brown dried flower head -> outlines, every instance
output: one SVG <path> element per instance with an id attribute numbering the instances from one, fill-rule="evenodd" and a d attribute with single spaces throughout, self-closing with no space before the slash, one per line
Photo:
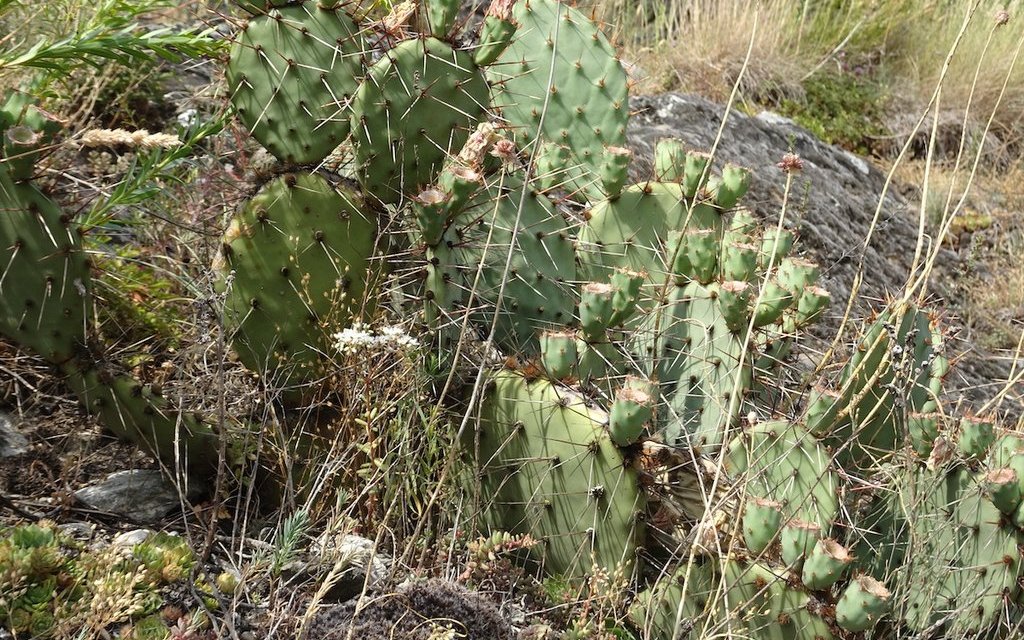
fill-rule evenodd
<path id="1" fill-rule="evenodd" d="M 491 154 L 501 160 L 506 164 L 514 162 L 517 158 L 517 150 L 514 142 L 506 138 L 501 138 L 494 143 Z"/>
<path id="2" fill-rule="evenodd" d="M 802 171 L 804 167 L 804 162 L 797 154 L 791 153 L 786 153 L 777 165 L 781 169 L 789 173 L 794 173 Z"/>
<path id="3" fill-rule="evenodd" d="M 1010 19 L 1010 13 L 1006 10 L 1001 10 L 996 13 L 994 17 L 995 21 L 997 27 L 1006 25 Z"/>

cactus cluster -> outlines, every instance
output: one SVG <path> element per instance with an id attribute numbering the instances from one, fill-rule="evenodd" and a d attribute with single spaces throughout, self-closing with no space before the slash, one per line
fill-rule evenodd
<path id="1" fill-rule="evenodd" d="M 1020 595 L 1024 438 L 999 431 L 992 416 L 953 418 L 942 410 L 942 380 L 949 368 L 938 318 L 906 300 L 894 300 L 862 330 L 848 363 L 772 410 L 761 404 L 796 336 L 823 315 L 830 301 L 818 266 L 796 253 L 793 234 L 781 225 L 764 228 L 741 204 L 752 177 L 742 166 L 715 167 L 711 156 L 670 139 L 657 145 L 652 175 L 629 185 L 627 76 L 610 43 L 586 15 L 556 0 L 494 0 L 477 34 L 463 32 L 452 0 L 399 4 L 379 22 L 346 2 L 239 2 L 247 13 L 227 64 L 231 98 L 242 124 L 284 167 L 234 214 L 218 259 L 226 332 L 242 362 L 299 401 L 323 378 L 331 334 L 387 303 L 416 311 L 448 368 L 464 365 L 451 356 L 473 335 L 506 365 L 487 370 L 460 444 L 481 523 L 492 530 L 529 535 L 546 570 L 576 578 L 598 569 L 627 569 L 638 589 L 631 619 L 653 638 L 706 637 L 720 633 L 798 639 L 846 637 L 883 623 L 896 630 L 995 631 Z M 72 222 L 26 181 L 26 167 L 13 161 L 0 166 L 6 217 L 0 218 L 0 260 L 4 266 L 0 332 L 61 366 L 78 392 L 107 416 L 174 459 L 179 441 L 200 457 L 210 432 L 190 416 L 164 410 L 155 391 L 96 366 L 88 347 L 89 270 Z M 43 137 L 46 119 L 4 116 L 12 148 L 32 158 L 23 125 Z M 422 276 L 383 297 L 381 282 L 389 272 Z"/>

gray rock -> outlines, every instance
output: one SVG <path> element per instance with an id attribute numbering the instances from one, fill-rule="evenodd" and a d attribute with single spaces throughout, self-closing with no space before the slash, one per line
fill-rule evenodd
<path id="1" fill-rule="evenodd" d="M 173 510 L 179 508 L 180 500 L 178 490 L 159 470 L 126 470 L 109 475 L 105 480 L 76 491 L 74 495 L 78 500 L 95 509 L 124 516 L 136 522 L 154 522 L 165 516 Z"/>
<path id="2" fill-rule="evenodd" d="M 26 453 L 29 449 L 29 443 L 26 437 L 15 428 L 13 419 L 4 413 L 0 413 L 0 458 L 12 457 Z"/>
<path id="3" fill-rule="evenodd" d="M 91 540 L 95 534 L 96 530 L 96 525 L 90 523 L 80 522 L 72 522 L 58 525 L 59 531 L 80 542 L 87 542 Z"/>

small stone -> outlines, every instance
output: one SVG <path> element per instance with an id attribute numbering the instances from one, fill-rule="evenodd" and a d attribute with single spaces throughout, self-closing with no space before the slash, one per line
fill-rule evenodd
<path id="1" fill-rule="evenodd" d="M 124 547 L 133 547 L 144 542 L 155 533 L 149 529 L 136 529 L 127 532 L 123 532 L 114 537 L 111 544 L 115 546 Z"/>
<path id="2" fill-rule="evenodd" d="M 96 530 L 96 526 L 90 523 L 78 522 L 72 522 L 59 525 L 58 528 L 64 534 L 78 541 L 86 542 L 92 539 Z"/>
<path id="3" fill-rule="evenodd" d="M 173 510 L 179 508 L 180 502 L 178 489 L 158 470 L 128 470 L 109 475 L 105 480 L 76 491 L 74 495 L 79 500 L 90 507 L 98 510 L 123 516 L 137 522 L 145 523 L 157 521 Z M 194 485 L 189 487 L 198 493 L 199 488 Z"/>
<path id="4" fill-rule="evenodd" d="M 15 428 L 13 419 L 6 414 L 0 413 L 0 458 L 13 457 L 28 452 L 29 448 L 29 443 L 26 437 Z"/>

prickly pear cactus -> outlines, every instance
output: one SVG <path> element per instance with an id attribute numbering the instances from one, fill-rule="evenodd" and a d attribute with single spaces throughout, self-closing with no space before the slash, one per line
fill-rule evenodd
<path id="1" fill-rule="evenodd" d="M 112 366 L 93 355 L 91 264 L 82 245 L 81 231 L 74 219 L 29 181 L 34 172 L 35 153 L 20 147 L 12 151 L 20 154 L 12 164 L 7 157 L 0 158 L 0 279 L 0 334 L 58 366 L 82 404 L 116 434 L 140 445 L 174 468 L 182 467 L 207 473 L 215 467 L 218 448 L 211 428 L 196 417 L 173 409 L 146 387 L 130 377 L 113 373 Z M 54 137 L 53 119 L 15 93 L 0 114 L 0 125 L 26 128 L 38 142 Z"/>
<path id="2" fill-rule="evenodd" d="M 0 333 L 58 365 L 69 360 L 85 345 L 87 324 L 91 309 L 89 261 L 81 245 L 81 239 L 71 218 L 29 182 L 15 183 L 4 164 L 0 163 L 0 262 Z"/>
<path id="3" fill-rule="evenodd" d="M 446 159 L 459 151 L 484 115 L 488 104 L 488 84 L 469 53 L 453 49 L 449 44 L 433 38 L 406 40 L 388 51 L 369 70 L 367 79 L 360 85 L 352 104 L 352 125 L 356 160 L 360 181 L 365 191 L 383 203 L 397 203 L 406 195 L 410 197 L 432 182 Z"/>
<path id="4" fill-rule="evenodd" d="M 277 387 L 291 387 L 322 375 L 321 358 L 330 351 L 330 328 L 347 326 L 351 319 L 373 309 L 365 307 L 367 286 L 376 277 L 377 269 L 373 261 L 377 232 L 376 216 L 367 210 L 360 193 L 344 186 L 334 186 L 317 174 L 300 173 L 283 175 L 266 184 L 234 217 L 224 237 L 219 268 L 225 278 L 221 284 L 225 292 L 225 326 L 244 365 L 269 377 Z"/>

